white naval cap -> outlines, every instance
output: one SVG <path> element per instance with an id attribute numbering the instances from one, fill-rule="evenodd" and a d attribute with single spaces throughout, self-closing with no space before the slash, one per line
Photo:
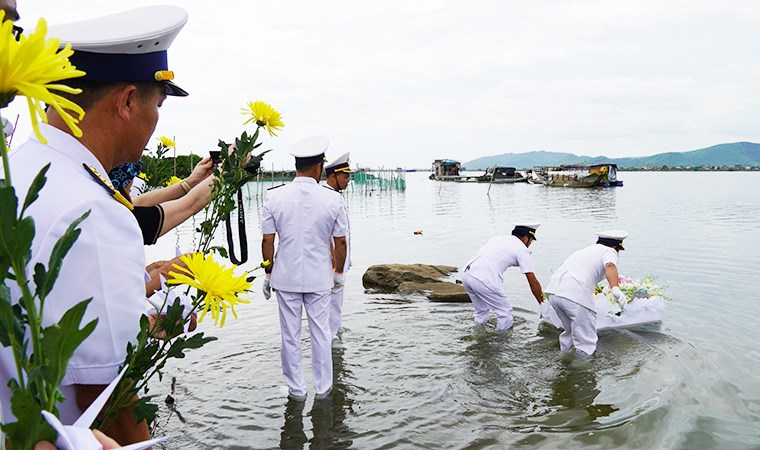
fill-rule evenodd
<path id="1" fill-rule="evenodd" d="M 607 230 L 605 231 L 597 232 L 596 234 L 598 238 L 597 243 L 605 245 L 614 248 L 618 250 L 625 250 L 622 243 L 624 239 L 628 237 L 629 233 L 624 230 Z"/>
<path id="2" fill-rule="evenodd" d="M 350 173 L 353 172 L 350 167 L 349 158 L 350 160 L 350 151 L 340 156 L 334 160 L 326 164 L 324 168 L 327 176 L 333 173 L 338 172 Z"/>
<path id="3" fill-rule="evenodd" d="M 296 158 L 296 161 L 307 164 L 326 161 L 324 155 L 329 145 L 329 141 L 326 137 L 320 136 L 312 136 L 300 140 L 291 147 L 290 154 Z"/>
<path id="4" fill-rule="evenodd" d="M 514 225 L 513 234 L 517 233 L 521 236 L 529 235 L 533 240 L 537 240 L 535 233 L 540 225 L 540 223 L 532 221 L 524 221 L 522 222 L 515 222 Z"/>
<path id="5" fill-rule="evenodd" d="M 175 74 L 168 69 L 167 50 L 187 21 L 189 16 L 186 11 L 178 7 L 165 5 L 143 7 L 101 17 L 48 27 L 48 36 L 60 38 L 62 48 L 66 44 L 71 44 L 74 53 L 69 59 L 76 68 L 85 71 L 86 75 L 80 79 L 108 82 L 143 82 L 158 81 L 165 84 L 167 95 L 186 96 L 187 92 L 172 83 Z"/>

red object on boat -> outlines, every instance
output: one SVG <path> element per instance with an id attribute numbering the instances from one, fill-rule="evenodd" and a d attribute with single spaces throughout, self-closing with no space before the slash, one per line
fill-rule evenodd
<path id="1" fill-rule="evenodd" d="M 417 235 L 421 235 L 424 233 L 420 230 L 418 230 L 413 232 L 415 233 L 413 234 Z"/>

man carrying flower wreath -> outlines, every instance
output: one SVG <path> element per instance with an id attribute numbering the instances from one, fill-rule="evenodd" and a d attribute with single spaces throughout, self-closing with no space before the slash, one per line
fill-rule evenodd
<path id="1" fill-rule="evenodd" d="M 546 290 L 549 302 L 562 322 L 564 330 L 559 339 L 561 351 L 565 352 L 574 347 L 576 352 L 583 356 L 590 356 L 595 352 L 597 343 L 596 310 L 593 295 L 597 283 L 606 278 L 619 305 L 622 309 L 628 301 L 619 287 L 619 276 L 617 266 L 620 250 L 624 250 L 623 241 L 629 234 L 624 230 L 610 230 L 598 233 L 597 243 L 576 252 L 567 258 L 551 278 Z"/>
<path id="2" fill-rule="evenodd" d="M 42 167 L 49 163 L 47 183 L 38 200 L 28 210 L 36 225 L 31 264 L 48 260 L 56 242 L 71 222 L 90 210 L 89 217 L 81 223 L 81 235 L 69 252 L 56 283 L 45 304 L 44 325 L 56 324 L 71 305 L 92 297 L 83 321 L 98 320 L 95 330 L 74 352 L 61 385 L 66 399 L 59 407 L 63 424 L 71 424 L 115 377 L 124 360 L 127 343 L 138 335 L 140 316 L 145 313 L 144 254 L 140 229 L 130 211 L 132 205 L 117 193 L 107 179 L 108 171 L 121 163 L 139 160 L 158 120 L 158 111 L 167 95 L 186 96 L 186 92 L 172 83 L 173 73 L 167 70 L 167 49 L 187 20 L 187 12 L 177 7 L 159 6 L 139 9 L 101 18 L 51 28 L 50 33 L 75 50 L 70 62 L 86 74 L 82 79 L 67 82 L 70 87 L 83 89 L 80 95 L 61 94 L 66 99 L 73 99 L 87 113 L 76 128 L 76 120 L 66 113 L 67 104 L 50 104 L 46 124 L 41 124 L 38 135 L 17 148 L 9 158 L 14 174 L 14 185 L 22 197 Z M 125 409 L 112 428 L 105 431 L 123 445 L 149 438 L 145 422 L 136 424 L 130 410 Z M 6 347 L 0 350 L 0 393 L 5 421 L 12 421 L 7 383 L 16 373 L 13 357 Z"/>

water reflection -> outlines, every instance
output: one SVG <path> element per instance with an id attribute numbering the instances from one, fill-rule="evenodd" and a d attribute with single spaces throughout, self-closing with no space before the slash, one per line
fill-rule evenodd
<path id="1" fill-rule="evenodd" d="M 284 417 L 285 421 L 281 431 L 280 449 L 287 450 L 301 450 L 307 448 L 311 450 L 346 449 L 353 445 L 353 433 L 345 422 L 347 415 L 353 412 L 352 406 L 353 402 L 348 381 L 353 378 L 352 373 L 344 364 L 344 348 L 334 348 L 333 353 L 333 364 L 334 382 L 331 394 L 326 399 L 315 399 L 308 414 L 311 421 L 312 438 L 310 440 L 304 430 L 304 412 L 306 403 L 289 400 L 285 408 Z"/>
<path id="2" fill-rule="evenodd" d="M 287 450 L 298 450 L 303 449 L 308 440 L 303 425 L 303 413 L 306 402 L 300 402 L 289 399 L 286 405 L 284 416 L 285 422 L 282 428 L 280 444 L 280 449 Z"/>
<path id="3" fill-rule="evenodd" d="M 599 418 L 608 416 L 619 409 L 613 405 L 601 403 L 595 404 L 594 401 L 601 392 L 597 385 L 598 381 L 596 373 L 597 367 L 590 361 L 584 361 L 572 354 L 568 355 L 574 359 L 568 362 L 551 384 L 552 392 L 550 405 L 563 408 L 553 415 L 552 423 L 557 427 L 575 430 L 584 429 Z"/>

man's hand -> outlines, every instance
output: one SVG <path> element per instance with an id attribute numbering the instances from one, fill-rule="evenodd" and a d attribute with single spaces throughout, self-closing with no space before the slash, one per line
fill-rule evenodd
<path id="1" fill-rule="evenodd" d="M 333 279 L 334 279 L 334 283 L 333 287 L 331 291 L 333 293 L 337 293 L 341 291 L 344 287 L 345 283 L 345 274 L 341 273 L 334 272 Z"/>
<path id="2" fill-rule="evenodd" d="M 264 296 L 268 301 L 271 297 L 271 291 L 270 280 L 271 276 L 270 274 L 266 274 L 262 290 Z"/>
<path id="3" fill-rule="evenodd" d="M 627 305 L 628 300 L 626 296 L 618 286 L 614 286 L 611 291 L 622 311 L 623 310 L 624 310 L 626 305 Z"/>
<path id="4" fill-rule="evenodd" d="M 210 157 L 205 157 L 197 164 L 191 173 L 186 180 L 191 187 L 195 187 L 197 185 L 202 181 L 208 177 L 213 174 L 214 164 Z"/>
<path id="5" fill-rule="evenodd" d="M 186 267 L 185 263 L 180 260 L 180 257 L 176 257 L 168 261 L 157 261 L 146 267 L 146 270 L 151 278 L 151 281 L 146 283 L 146 297 L 152 296 L 157 290 L 161 289 L 160 276 L 163 276 L 164 279 L 168 279 L 170 270 L 171 271 L 177 272 L 177 269 L 172 265 L 176 264 L 181 267 Z"/>
<path id="6" fill-rule="evenodd" d="M 103 450 L 109 450 L 116 449 L 121 447 L 118 443 L 104 434 L 98 430 L 91 430 L 95 438 L 102 447 Z M 47 441 L 43 441 L 35 444 L 34 450 L 57 450 L 59 448 Z"/>
<path id="7" fill-rule="evenodd" d="M 156 330 L 156 326 L 158 321 L 165 318 L 163 314 L 158 318 L 154 311 L 153 313 L 150 312 L 146 314 L 149 321 L 149 326 L 152 331 L 150 335 L 153 338 L 162 340 L 173 339 L 183 332 L 181 331 L 190 332 L 194 331 L 197 327 L 197 314 L 192 312 L 187 323 L 187 330 L 185 331 L 183 326 L 183 330 L 178 332 L 175 336 L 167 336 L 166 330 Z"/>

